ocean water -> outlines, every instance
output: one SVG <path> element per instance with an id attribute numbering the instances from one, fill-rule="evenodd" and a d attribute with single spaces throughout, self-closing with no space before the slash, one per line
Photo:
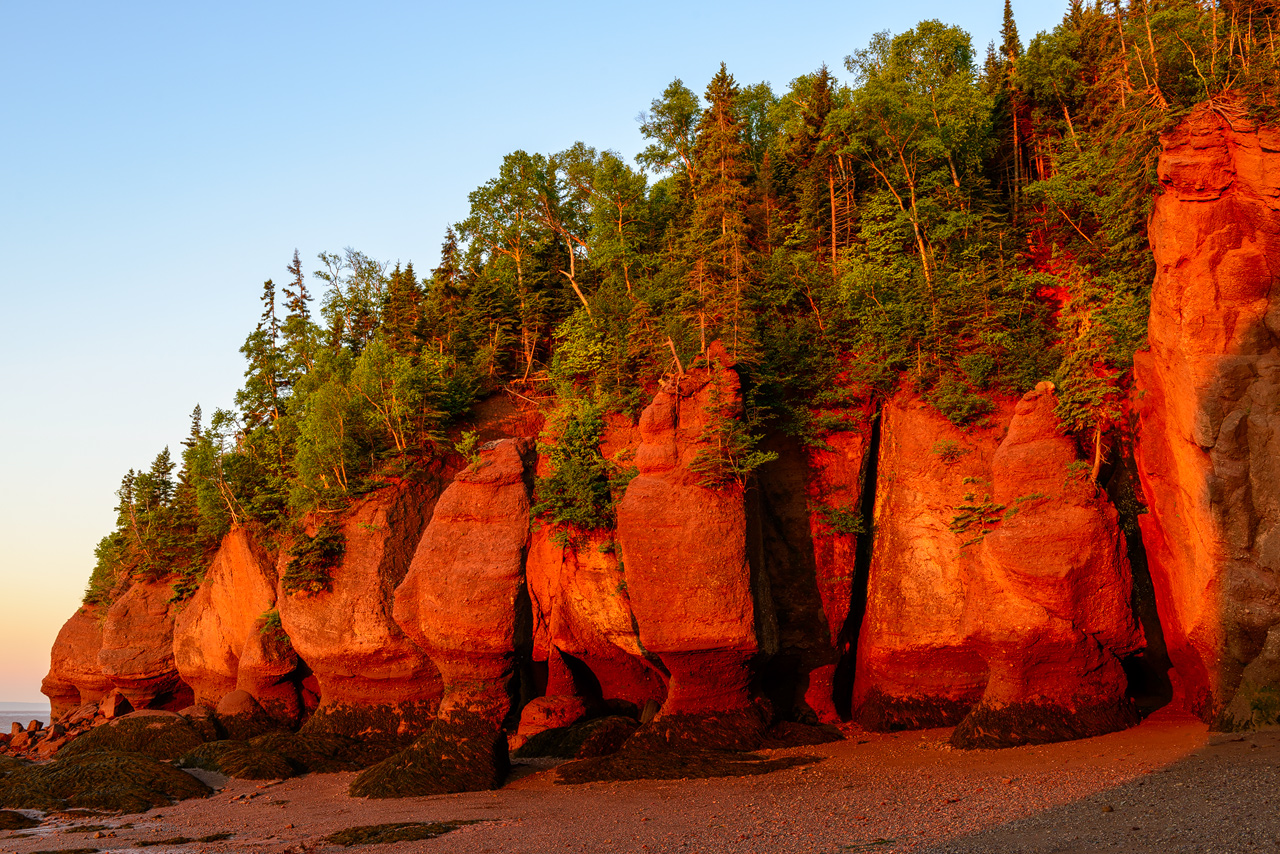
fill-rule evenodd
<path id="1" fill-rule="evenodd" d="M 0 732 L 9 733 L 13 722 L 18 722 L 24 727 L 32 720 L 39 720 L 47 726 L 50 722 L 50 706 L 46 703 L 21 703 L 0 701 Z"/>

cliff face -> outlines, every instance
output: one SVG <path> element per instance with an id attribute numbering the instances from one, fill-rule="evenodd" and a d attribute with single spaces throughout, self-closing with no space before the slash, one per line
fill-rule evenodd
<path id="1" fill-rule="evenodd" d="M 1175 685 L 1187 703 L 1209 719 L 1239 699 L 1229 714 L 1248 719 L 1252 692 L 1280 678 L 1279 640 L 1270 638 L 1280 618 L 1280 454 L 1280 310 L 1273 295 L 1280 268 L 1280 131 L 1256 128 L 1240 118 L 1239 104 L 1200 107 L 1163 139 L 1159 171 L 1163 194 L 1158 197 L 1150 223 L 1150 240 L 1157 267 L 1149 327 L 1150 350 L 1136 357 L 1134 407 L 1139 417 L 1136 457 L 1149 514 L 1141 518 L 1162 624 L 1175 670 Z"/>
<path id="2" fill-rule="evenodd" d="M 79 609 L 59 634 L 44 687 L 58 714 L 100 700 L 113 709 L 251 704 L 285 725 L 377 708 L 384 728 L 432 732 L 443 758 L 449 732 L 519 728 L 518 740 L 592 714 L 727 715 L 741 722 L 765 707 L 792 721 L 832 721 L 851 716 L 872 730 L 955 725 L 955 745 L 987 747 L 1088 736 L 1134 722 L 1123 664 L 1142 649 L 1126 542 L 1115 510 L 1055 416 L 1056 392 L 1048 382 L 961 430 L 909 390 L 848 413 L 845 425 L 811 446 L 773 434 L 761 446 L 777 456 L 744 477 L 732 451 L 743 413 L 739 375 L 717 344 L 695 367 L 667 378 L 636 422 L 611 415 L 600 444 L 607 458 L 634 459 L 636 475 L 616 501 L 616 530 L 579 531 L 530 519 L 537 480 L 551 464 L 534 441 L 545 421 L 538 409 L 498 396 L 476 409 L 481 459 L 455 475 L 444 468 L 414 481 L 390 481 L 331 520 L 346 547 L 321 586 L 286 590 L 291 542 L 269 549 L 244 529 L 229 533 L 191 600 L 174 604 L 167 584 L 133 581 L 111 605 Z M 1138 516 L 1161 624 L 1182 701 L 1225 726 L 1259 723 L 1260 699 L 1280 690 L 1280 315 L 1272 294 L 1280 268 L 1280 134 L 1245 124 L 1228 103 L 1199 109 L 1162 140 L 1161 195 L 1150 222 L 1156 266 L 1148 352 L 1137 354 L 1135 367 L 1136 463 L 1149 513 Z M 293 545 L 327 527 L 316 515 Z"/>
<path id="3" fill-rule="evenodd" d="M 747 519 L 743 484 L 729 480 L 714 484 L 698 465 L 719 453 L 716 431 L 739 416 L 742 404 L 737 374 L 723 364 L 723 349 L 713 348 L 710 365 L 670 381 L 640 417 L 641 442 L 634 457 L 639 474 L 631 481 L 617 511 L 619 540 L 626 563 L 627 587 L 643 647 L 657 655 L 671 676 L 664 713 L 692 713 L 741 709 L 749 703 L 750 661 L 760 649 L 751 565 L 748 560 Z"/>

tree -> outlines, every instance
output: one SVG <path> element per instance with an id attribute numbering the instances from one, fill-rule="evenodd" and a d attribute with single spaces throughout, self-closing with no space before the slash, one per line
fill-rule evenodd
<path id="1" fill-rule="evenodd" d="M 319 345 L 319 329 L 312 321 L 310 307 L 311 296 L 308 290 L 298 251 L 295 249 L 291 264 L 286 268 L 293 278 L 283 289 L 287 314 L 282 329 L 282 334 L 288 371 L 292 379 L 313 369 L 316 350 Z"/>
<path id="2" fill-rule="evenodd" d="M 697 185 L 696 167 L 693 152 L 701 110 L 698 98 L 678 77 L 664 90 L 662 97 L 652 101 L 649 113 L 640 113 L 638 118 L 642 135 L 652 141 L 637 157 L 637 163 L 658 173 L 676 174 L 683 171 L 691 188 Z"/>
<path id="3" fill-rule="evenodd" d="M 925 282 L 932 289 L 936 275 L 930 227 L 945 233 L 958 231 L 958 223 L 945 221 L 967 213 L 963 197 L 947 200 L 947 178 L 954 190 L 963 190 L 961 176 L 975 176 L 988 145 L 991 101 L 976 85 L 972 49 L 966 32 L 936 21 L 924 21 L 914 29 L 890 39 L 888 33 L 877 33 L 869 47 L 846 58 L 846 67 L 858 77 L 859 84 L 847 117 L 852 130 L 849 152 L 868 167 L 908 220 Z"/>
<path id="4" fill-rule="evenodd" d="M 517 151 L 505 157 L 497 176 L 469 194 L 470 214 L 458 227 L 461 237 L 492 255 L 504 257 L 514 265 L 516 301 L 518 305 L 525 379 L 532 370 L 544 320 L 542 301 L 536 291 L 529 267 L 537 246 L 544 236 L 537 185 L 546 167 L 545 159 Z"/>
<path id="5" fill-rule="evenodd" d="M 708 331 L 731 336 L 730 352 L 736 359 L 753 344 L 752 324 L 744 302 L 752 274 L 749 252 L 747 210 L 750 194 L 744 182 L 750 171 L 735 105 L 740 91 L 723 63 L 706 90 L 708 105 L 700 118 L 694 154 L 699 180 L 689 238 L 692 259 L 690 278 L 695 293 L 701 349 L 705 353 L 709 342 Z"/>

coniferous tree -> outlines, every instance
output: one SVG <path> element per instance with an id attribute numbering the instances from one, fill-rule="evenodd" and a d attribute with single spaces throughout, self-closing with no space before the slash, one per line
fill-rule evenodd
<path id="1" fill-rule="evenodd" d="M 694 155 L 698 185 L 688 239 L 691 246 L 690 284 L 695 296 L 700 342 L 704 354 L 712 336 L 724 336 L 734 358 L 749 354 L 754 344 L 753 325 L 746 303 L 753 273 L 749 242 L 747 212 L 750 194 L 744 182 L 750 171 L 736 108 L 739 89 L 723 63 L 704 94 L 708 103 L 699 122 Z"/>

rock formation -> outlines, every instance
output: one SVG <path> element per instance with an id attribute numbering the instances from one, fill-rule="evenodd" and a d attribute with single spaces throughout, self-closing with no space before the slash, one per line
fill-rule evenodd
<path id="1" fill-rule="evenodd" d="M 340 520 L 342 557 L 329 571 L 328 589 L 288 591 L 289 549 L 282 549 L 280 560 L 281 592 L 277 598 L 282 626 L 298 655 L 314 674 L 326 714 L 345 706 L 404 707 L 404 715 L 420 719 L 423 707 L 434 707 L 440 696 L 440 679 L 436 667 L 393 620 L 393 602 L 396 589 L 409 570 L 414 551 L 431 514 L 439 487 L 433 483 L 394 482 L 358 501 Z M 307 524 L 306 536 L 316 536 L 323 522 L 315 516 Z"/>
<path id="2" fill-rule="evenodd" d="M 723 347 L 711 347 L 707 366 L 671 380 L 644 411 L 640 420 L 641 442 L 634 457 L 639 474 L 631 481 L 617 509 L 618 535 L 625 563 L 627 587 L 643 647 L 658 656 L 671 675 L 662 715 L 742 710 L 750 703 L 751 660 L 761 649 L 757 631 L 770 629 L 771 609 L 753 579 L 748 557 L 744 487 L 725 471 L 725 434 L 742 411 L 738 376 L 725 363 Z"/>
<path id="3" fill-rule="evenodd" d="M 991 461 L 1008 421 L 1009 407 L 1003 404 L 985 426 L 955 427 L 934 409 L 910 393 L 899 393 L 883 408 L 874 517 L 875 534 L 869 571 L 865 613 L 857 639 L 857 665 L 853 699 L 856 719 L 871 730 L 894 730 L 957 724 L 982 695 L 988 672 L 969 623 L 970 593 L 982 571 L 978 546 L 991 518 Z"/>
<path id="4" fill-rule="evenodd" d="M 174 627 L 174 658 L 183 681 L 193 689 L 196 703 L 214 708 L 223 697 L 239 688 L 249 690 L 259 702 L 275 706 L 284 721 L 295 722 L 300 711 L 298 687 L 286 680 L 297 664 L 296 654 L 286 653 L 283 661 L 275 662 L 265 648 L 264 618 L 275 609 L 277 578 L 271 560 L 244 528 L 237 528 L 225 536 L 197 591 L 180 609 Z"/>
<path id="5" fill-rule="evenodd" d="M 1120 661 L 1143 646 L 1131 607 L 1132 581 L 1117 513 L 1078 458 L 1075 443 L 1064 433 L 1055 411 L 1057 401 L 1052 384 L 1041 383 L 1018 403 L 1006 435 L 991 459 L 992 499 L 1000 519 L 981 540 L 981 577 L 968 599 L 967 625 L 989 673 L 981 702 L 957 728 L 952 742 L 963 747 L 993 747 L 1079 738 L 1110 732 L 1137 723 L 1136 713 L 1126 697 L 1127 680 Z"/>
<path id="6" fill-rule="evenodd" d="M 152 707 L 177 709 L 189 705 L 192 697 L 191 689 L 182 682 L 174 661 L 173 646 L 174 607 L 170 585 L 159 581 L 136 582 L 107 609 L 102 629 L 102 646 L 98 653 L 98 662 L 102 672 L 127 699 L 133 709 L 141 710 Z"/>
<path id="7" fill-rule="evenodd" d="M 526 439 L 508 439 L 485 444 L 478 461 L 459 474 L 440 497 L 405 578 L 396 591 L 394 615 L 398 624 L 439 669 L 444 687 L 439 712 L 441 719 L 466 712 L 499 723 L 511 712 L 510 684 L 515 673 L 518 649 L 527 652 L 531 634 L 531 616 L 523 569 L 529 534 L 530 501 L 525 459 L 533 444 Z"/>
<path id="8" fill-rule="evenodd" d="M 1280 130 L 1259 128 L 1245 120 L 1243 105 L 1225 100 L 1199 107 L 1162 139 L 1159 175 L 1163 193 L 1157 197 L 1150 222 L 1150 241 L 1156 264 L 1149 330 L 1150 351 L 1136 355 L 1134 407 L 1140 417 L 1136 455 L 1149 514 L 1140 518 L 1175 681 L 1185 703 L 1209 719 L 1220 714 L 1239 692 L 1244 695 L 1230 716 L 1249 718 L 1252 694 L 1265 687 L 1245 671 L 1275 669 L 1268 638 L 1280 622 L 1280 453 L 1280 315 L 1274 290 L 1280 264 Z"/>
<path id="9" fill-rule="evenodd" d="M 85 606 L 80 608 L 62 627 L 52 648 L 50 671 L 43 681 L 41 690 L 50 699 L 52 716 L 56 719 L 84 704 L 96 702 L 112 690 L 113 684 L 102 671 L 98 663 L 98 654 L 102 646 L 101 606 Z"/>

